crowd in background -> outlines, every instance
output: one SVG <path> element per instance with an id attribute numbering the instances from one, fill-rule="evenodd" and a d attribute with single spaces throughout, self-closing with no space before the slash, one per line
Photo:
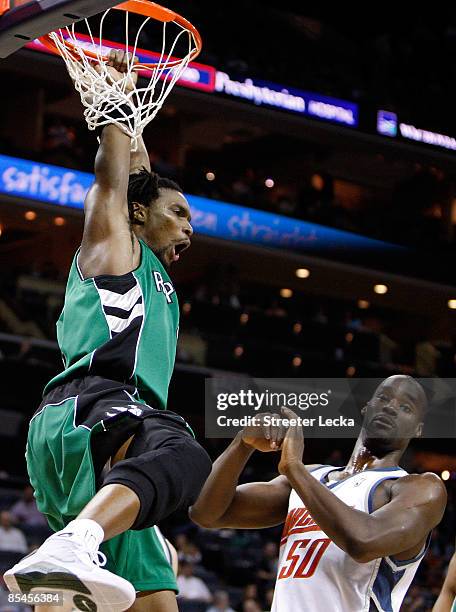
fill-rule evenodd
<path id="1" fill-rule="evenodd" d="M 314 370 L 315 363 L 329 375 L 350 375 L 379 376 L 397 371 L 422 376 L 454 376 L 456 369 L 456 343 L 454 337 L 433 337 L 431 322 L 415 317 L 415 331 L 406 338 L 402 336 L 404 317 L 410 327 L 413 322 L 403 313 L 350 302 L 298 293 L 290 298 L 281 297 L 279 289 L 240 281 L 236 268 L 227 266 L 210 266 L 199 279 L 179 287 L 182 322 L 177 354 L 177 362 L 244 372 L 254 375 L 285 376 L 301 376 Z M 23 337 L 56 341 L 56 323 L 63 304 L 65 280 L 51 262 L 25 269 L 11 269 L 3 275 L 0 287 L 0 331 Z M 25 359 L 32 345 L 22 346 L 16 358 Z M 11 356 L 4 348 L 3 357 Z"/>
<path id="2" fill-rule="evenodd" d="M 441 169 L 416 164 L 409 176 L 397 182 L 389 199 L 380 201 L 379 196 L 374 194 L 367 196 L 360 191 L 356 203 L 352 201 L 349 205 L 336 194 L 334 177 L 325 171 L 306 172 L 302 178 L 293 177 L 283 182 L 278 181 L 270 188 L 271 180 L 264 170 L 250 167 L 237 174 L 231 172 L 222 165 L 215 167 L 213 163 L 205 165 L 212 168 L 216 179 L 208 181 L 206 172 L 193 166 L 184 172 L 184 186 L 190 193 L 233 202 L 258 209 L 352 232 L 395 243 L 416 247 L 425 241 L 424 249 L 438 248 L 453 241 L 453 236 L 445 221 L 445 208 L 449 205 L 451 184 L 445 173 Z"/>

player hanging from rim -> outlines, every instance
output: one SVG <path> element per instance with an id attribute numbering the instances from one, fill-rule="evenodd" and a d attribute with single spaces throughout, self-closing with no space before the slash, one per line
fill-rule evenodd
<path id="1" fill-rule="evenodd" d="M 361 431 L 346 467 L 318 465 L 305 466 L 302 461 L 304 442 L 302 427 L 290 427 L 284 436 L 279 427 L 264 426 L 264 430 L 242 430 L 215 463 L 211 474 L 190 514 L 195 523 L 207 528 L 267 528 L 285 522 L 273 606 L 274 612 L 321 612 L 397 612 L 427 547 L 431 531 L 441 520 L 446 505 L 446 490 L 440 479 L 432 473 L 410 475 L 397 465 L 411 438 L 421 435 L 426 404 L 426 396 L 420 384 L 408 376 L 392 376 L 381 383 L 362 411 L 364 417 Z M 271 481 L 236 485 L 240 475 L 255 449 L 265 452 L 281 449 L 280 476 Z M 297 416 L 288 409 L 282 409 L 283 415 L 289 418 Z"/>
<path id="2" fill-rule="evenodd" d="M 56 533 L 4 575 L 9 590 L 27 592 L 33 588 L 64 591 L 76 609 L 91 610 L 178 611 L 175 596 L 177 586 L 162 536 L 153 526 L 177 509 L 184 509 L 194 502 L 211 468 L 210 459 L 183 418 L 165 410 L 169 383 L 173 371 L 178 330 L 179 306 L 167 269 L 191 243 L 190 208 L 179 186 L 150 172 L 149 158 L 141 138 L 137 153 L 130 153 L 131 138 L 114 124 L 104 127 L 95 163 L 95 181 L 86 198 L 83 240 L 70 269 L 63 310 L 57 325 L 65 370 L 46 385 L 43 401 L 30 424 L 27 447 L 27 467 L 39 507 Z M 128 67 L 124 51 L 111 51 L 109 58 L 110 79 L 117 82 Z M 100 568 L 106 555 L 108 571 Z M 129 87 L 134 88 L 137 77 L 134 73 Z"/>

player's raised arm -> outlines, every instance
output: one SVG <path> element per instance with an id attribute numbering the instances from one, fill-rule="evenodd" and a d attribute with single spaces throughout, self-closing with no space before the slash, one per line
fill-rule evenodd
<path id="1" fill-rule="evenodd" d="M 287 512 L 290 487 L 284 477 L 280 476 L 269 482 L 260 482 L 238 485 L 239 478 L 248 460 L 255 449 L 265 452 L 278 450 L 281 442 L 279 430 L 268 431 L 269 440 L 248 430 L 243 430 L 216 461 L 197 501 L 190 510 L 190 516 L 195 523 L 207 528 L 262 528 L 274 526 L 284 522 Z"/>
<path id="2" fill-rule="evenodd" d="M 136 169 L 140 163 L 149 167 L 147 154 L 141 138 L 139 150 L 132 159 L 130 152 L 131 138 L 113 123 L 104 127 L 101 133 L 100 143 L 95 162 L 95 181 L 87 195 L 85 203 L 85 221 L 83 238 L 79 258 L 79 266 L 84 276 L 89 277 L 105 274 L 119 275 L 133 270 L 139 263 L 139 248 L 137 240 L 132 233 L 130 227 L 127 196 L 130 171 Z M 109 58 L 109 74 L 113 81 L 119 81 L 127 68 L 127 60 L 124 52 L 111 51 Z M 138 75 L 133 74 L 126 87 L 133 89 Z"/>
<path id="3" fill-rule="evenodd" d="M 304 440 L 301 426 L 289 427 L 283 443 L 279 471 L 286 476 L 292 488 L 296 491 L 315 521 L 331 540 L 355 560 L 362 563 L 386 556 L 399 555 L 420 545 L 429 533 L 440 521 L 444 513 L 446 502 L 446 490 L 439 478 L 432 474 L 412 475 L 401 478 L 391 486 L 391 500 L 376 511 L 370 514 L 351 508 L 311 475 L 302 462 Z M 297 416 L 291 411 L 283 409 L 284 415 L 291 419 Z"/>

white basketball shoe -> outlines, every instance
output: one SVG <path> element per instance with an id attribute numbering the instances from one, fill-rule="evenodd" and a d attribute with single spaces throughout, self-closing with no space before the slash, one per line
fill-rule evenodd
<path id="1" fill-rule="evenodd" d="M 35 551 L 25 557 L 3 575 L 9 590 L 14 593 L 63 593 L 65 607 L 72 605 L 71 609 L 92 612 L 122 612 L 132 606 L 136 597 L 135 589 L 130 582 L 108 571 L 101 568 L 106 562 L 106 557 L 98 549 L 98 544 L 89 534 L 85 537 L 79 533 L 72 533 L 68 528 L 51 536 Z"/>

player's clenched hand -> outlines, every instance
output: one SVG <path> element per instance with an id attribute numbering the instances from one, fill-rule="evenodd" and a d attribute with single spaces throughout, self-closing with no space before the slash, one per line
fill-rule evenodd
<path id="1" fill-rule="evenodd" d="M 281 445 L 285 434 L 285 428 L 282 423 L 280 415 L 269 413 L 256 414 L 257 425 L 247 427 L 241 431 L 241 438 L 244 444 L 262 452 L 272 452 L 280 450 Z"/>
<path id="2" fill-rule="evenodd" d="M 124 51 L 120 49 L 116 50 L 112 49 L 108 56 L 108 61 L 105 65 L 105 68 L 108 74 L 107 79 L 109 83 L 118 82 L 126 93 L 133 91 L 136 85 L 138 77 L 137 71 L 131 71 L 127 76 L 126 74 L 132 63 L 137 64 L 139 60 L 136 56 L 132 58 L 132 54 Z M 93 66 L 97 72 L 102 73 L 102 68 L 98 65 Z"/>
<path id="3" fill-rule="evenodd" d="M 298 463 L 302 463 L 304 448 L 304 436 L 302 426 L 298 424 L 288 426 L 286 434 L 282 443 L 282 450 L 281 457 L 278 468 L 281 474 L 286 475 L 288 469 L 293 465 Z M 286 419 L 297 422 L 298 417 L 294 412 L 287 408 L 282 408 L 282 416 Z"/>

